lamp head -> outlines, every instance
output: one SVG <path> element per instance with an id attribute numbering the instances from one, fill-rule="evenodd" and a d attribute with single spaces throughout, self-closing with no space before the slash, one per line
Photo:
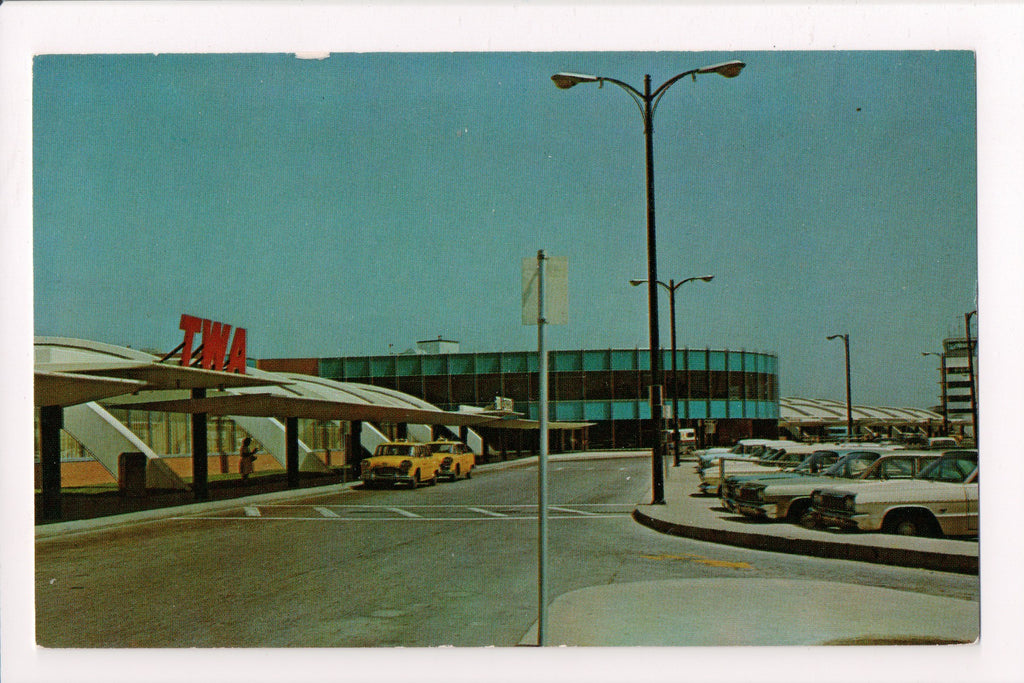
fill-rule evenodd
<path id="1" fill-rule="evenodd" d="M 733 78 L 739 75 L 742 70 L 746 65 L 744 62 L 736 60 L 729 61 L 704 67 L 697 70 L 697 74 L 704 74 L 715 73 L 727 78 Z"/>
<path id="2" fill-rule="evenodd" d="M 712 275 L 708 275 L 710 276 L 703 276 L 696 279 L 698 279 L 705 282 L 709 282 L 713 280 L 714 276 Z"/>
<path id="3" fill-rule="evenodd" d="M 633 286 L 638 286 L 646 282 L 647 282 L 647 280 L 639 279 L 632 279 L 628 282 Z"/>
<path id="4" fill-rule="evenodd" d="M 581 83 L 594 82 L 600 81 L 598 77 L 590 75 L 564 72 L 560 72 L 553 75 L 551 79 L 558 88 L 563 89 L 567 89 L 572 87 Z"/>

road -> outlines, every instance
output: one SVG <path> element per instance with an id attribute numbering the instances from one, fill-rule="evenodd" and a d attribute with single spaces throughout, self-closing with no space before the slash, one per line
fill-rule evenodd
<path id="1" fill-rule="evenodd" d="M 413 490 L 348 490 L 275 504 L 257 504 L 36 543 L 37 643 L 51 647 L 331 647 L 516 645 L 537 619 L 537 567 L 536 468 L 527 466 L 480 471 L 471 479 Z M 653 580 L 699 578 L 781 578 L 834 581 L 978 601 L 978 577 L 746 550 L 659 534 L 636 523 L 629 517 L 634 505 L 649 499 L 649 460 L 627 458 L 550 463 L 550 598 L 591 586 Z"/>

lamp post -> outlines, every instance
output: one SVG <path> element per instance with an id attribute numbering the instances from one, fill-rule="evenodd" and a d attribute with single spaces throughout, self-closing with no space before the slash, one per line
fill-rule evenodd
<path id="1" fill-rule="evenodd" d="M 550 78 L 559 89 L 567 89 L 583 83 L 597 83 L 601 88 L 606 81 L 623 89 L 633 100 L 640 110 L 644 126 L 646 170 L 647 210 L 648 307 L 649 311 L 651 391 L 651 418 L 657 432 L 652 442 L 652 454 L 653 504 L 664 504 L 664 479 L 660 427 L 662 423 L 660 349 L 657 314 L 657 284 L 655 215 L 654 200 L 653 133 L 653 117 L 658 104 L 668 88 L 684 77 L 689 76 L 695 81 L 698 74 L 717 74 L 730 79 L 737 76 L 745 66 L 743 62 L 735 60 L 678 73 L 652 91 L 650 75 L 645 75 L 643 92 L 618 79 L 591 75 L 560 72 Z"/>
<path id="2" fill-rule="evenodd" d="M 975 371 L 973 358 L 974 352 L 974 347 L 971 336 L 970 322 L 971 318 L 977 314 L 977 310 L 973 310 L 964 314 L 965 326 L 965 333 L 967 344 L 967 353 L 972 425 L 976 447 L 980 444 L 979 431 Z"/>
<path id="3" fill-rule="evenodd" d="M 847 419 L 847 440 L 853 440 L 852 415 L 851 388 L 850 357 L 849 352 L 849 333 L 826 336 L 827 340 L 842 339 L 844 343 L 845 355 L 846 395 Z"/>
<path id="4" fill-rule="evenodd" d="M 948 436 L 948 416 L 946 386 L 946 371 L 945 356 L 943 353 L 931 352 L 921 352 L 921 357 L 932 356 L 937 356 L 940 360 L 940 387 L 941 391 L 942 423 L 942 436 Z"/>
<path id="5" fill-rule="evenodd" d="M 698 280 L 705 282 L 710 282 L 714 276 L 710 275 L 686 278 L 678 283 L 671 279 L 668 285 L 658 280 L 657 284 L 663 287 L 669 292 L 671 337 L 672 400 L 673 406 L 673 459 L 675 468 L 680 465 L 678 404 L 676 356 L 677 347 L 676 338 L 675 294 L 677 289 L 684 284 Z M 629 281 L 631 285 L 637 286 L 648 281 L 641 279 L 634 279 Z"/>

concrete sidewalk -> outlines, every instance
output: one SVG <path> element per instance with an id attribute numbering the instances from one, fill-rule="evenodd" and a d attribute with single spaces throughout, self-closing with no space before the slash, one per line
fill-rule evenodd
<path id="1" fill-rule="evenodd" d="M 977 602 L 874 587 L 808 580 L 716 578 L 639 582 L 589 587 L 558 596 L 549 607 L 547 645 L 620 647 L 627 646 L 767 646 L 945 644 L 974 642 L 980 635 L 980 610 Z M 522 646 L 537 645 L 536 623 L 520 640 Z"/>
<path id="2" fill-rule="evenodd" d="M 666 467 L 665 505 L 638 505 L 633 517 L 642 524 L 661 532 L 701 540 L 754 549 L 830 558 L 835 558 L 977 575 L 979 569 L 979 543 L 974 541 L 895 536 L 886 534 L 831 531 L 804 528 L 790 523 L 756 520 L 725 510 L 715 497 L 700 495 L 698 491 L 699 479 L 692 462 L 684 462 L 678 467 Z"/>

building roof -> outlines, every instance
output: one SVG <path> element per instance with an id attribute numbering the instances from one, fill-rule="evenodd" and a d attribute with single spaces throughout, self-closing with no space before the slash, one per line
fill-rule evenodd
<path id="1" fill-rule="evenodd" d="M 846 403 L 841 401 L 790 397 L 780 399 L 780 422 L 798 424 L 807 426 L 816 425 L 845 423 L 847 416 Z M 854 422 L 875 424 L 888 423 L 896 424 L 938 422 L 942 422 L 942 415 L 931 410 L 919 408 L 897 407 L 877 407 L 858 405 L 853 405 L 851 415 Z"/>

